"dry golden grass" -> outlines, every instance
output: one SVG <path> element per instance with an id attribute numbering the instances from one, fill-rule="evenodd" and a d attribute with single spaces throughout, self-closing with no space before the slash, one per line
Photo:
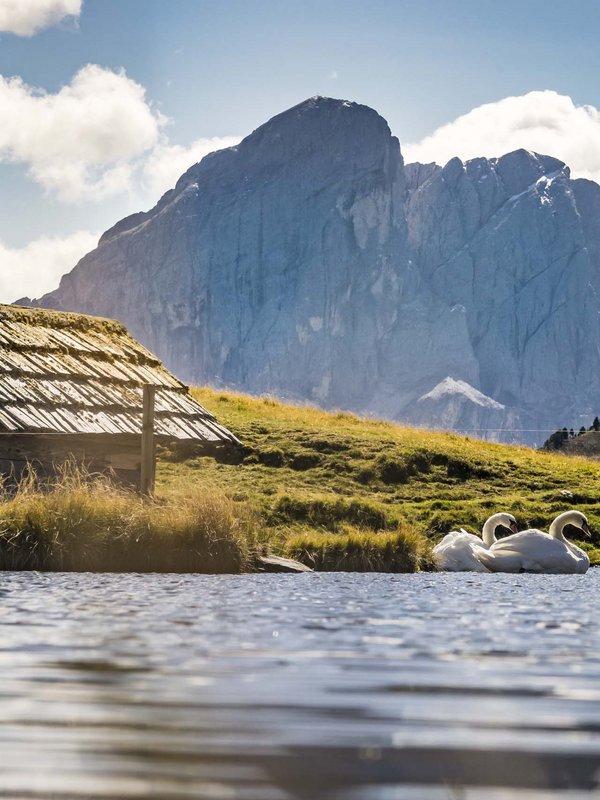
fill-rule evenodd
<path id="1" fill-rule="evenodd" d="M 69 465 L 53 484 L 41 487 L 33 477 L 22 481 L 16 493 L 4 493 L 0 499 L 0 569 L 21 569 L 64 571 L 183 572 L 237 573 L 247 569 L 253 557 L 256 537 L 256 519 L 247 504 L 235 503 L 220 493 L 200 490 L 187 497 L 160 498 L 154 501 L 143 500 L 133 493 L 117 489 L 104 477 L 87 475 Z"/>

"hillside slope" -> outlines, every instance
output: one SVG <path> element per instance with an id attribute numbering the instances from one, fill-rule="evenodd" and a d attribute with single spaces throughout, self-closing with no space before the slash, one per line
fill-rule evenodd
<path id="1" fill-rule="evenodd" d="M 343 413 L 328 413 L 314 408 L 282 404 L 268 397 L 262 399 L 205 389 L 193 389 L 194 395 L 246 444 L 246 454 L 240 464 L 224 464 L 183 451 L 161 454 L 158 476 L 159 493 L 191 493 L 203 486 L 222 490 L 234 501 L 249 503 L 261 516 L 264 540 L 276 549 L 312 563 L 318 562 L 324 541 L 330 551 L 338 536 L 338 566 L 349 567 L 342 557 L 349 535 L 365 534 L 372 542 L 399 529 L 425 535 L 432 543 L 443 533 L 460 525 L 477 532 L 490 514 L 502 510 L 515 514 L 520 528 L 537 525 L 545 529 L 556 514 L 573 506 L 586 513 L 595 532 L 594 545 L 600 545 L 600 464 L 582 459 L 535 451 L 528 448 L 493 444 L 445 433 L 408 428 Z"/>
<path id="2" fill-rule="evenodd" d="M 578 456 L 595 461 L 600 461 L 600 432 L 591 430 L 567 440 L 561 449 L 561 453 Z"/>

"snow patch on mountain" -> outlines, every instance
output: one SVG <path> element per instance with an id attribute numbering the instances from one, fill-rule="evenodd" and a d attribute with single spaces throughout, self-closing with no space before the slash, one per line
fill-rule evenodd
<path id="1" fill-rule="evenodd" d="M 447 377 L 439 383 L 429 392 L 419 397 L 417 402 L 421 402 L 427 400 L 432 400 L 436 401 L 453 396 L 459 396 L 483 408 L 502 410 L 506 407 L 492 398 L 487 396 L 466 382 L 451 377 Z"/>

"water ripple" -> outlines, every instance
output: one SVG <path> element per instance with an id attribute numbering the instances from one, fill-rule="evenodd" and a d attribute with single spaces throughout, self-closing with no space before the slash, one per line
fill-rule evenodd
<path id="1" fill-rule="evenodd" d="M 0 798 L 113 798 L 285 800 L 405 800 L 455 798 L 484 800 L 600 797 L 600 631 L 597 620 L 600 597 L 600 570 L 583 576 L 443 575 L 160 576 L 3 573 L 0 610 Z"/>

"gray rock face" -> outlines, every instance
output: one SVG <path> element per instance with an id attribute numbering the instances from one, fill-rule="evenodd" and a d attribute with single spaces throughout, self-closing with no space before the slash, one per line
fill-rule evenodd
<path id="1" fill-rule="evenodd" d="M 52 308 L 69 309 L 119 318 L 184 380 L 240 388 L 432 426 L 481 429 L 478 435 L 515 441 L 541 441 L 546 434 L 521 432 L 577 424 L 596 412 L 600 378 L 598 271 L 600 260 L 600 187 L 588 181 L 573 181 L 562 161 L 518 150 L 499 159 L 451 160 L 446 166 L 403 164 L 399 144 L 380 115 L 363 105 L 315 97 L 269 121 L 234 148 L 212 154 L 186 172 L 153 210 L 124 219 L 104 235 L 97 249 L 81 260 L 56 291 L 33 303 Z"/>
<path id="2" fill-rule="evenodd" d="M 474 385 L 509 409 L 512 424 L 526 429 L 555 428 L 559 422 L 576 424 L 589 416 L 596 404 L 598 372 L 599 313 L 598 300 L 598 249 L 600 187 L 588 181 L 571 181 L 568 168 L 554 159 L 519 151 L 495 160 L 476 159 L 464 165 L 455 159 L 420 183 L 410 195 L 408 203 L 409 237 L 422 273 L 436 296 L 465 308 L 470 341 L 480 370 Z M 546 437 L 525 434 L 521 438 L 527 442 Z"/>

